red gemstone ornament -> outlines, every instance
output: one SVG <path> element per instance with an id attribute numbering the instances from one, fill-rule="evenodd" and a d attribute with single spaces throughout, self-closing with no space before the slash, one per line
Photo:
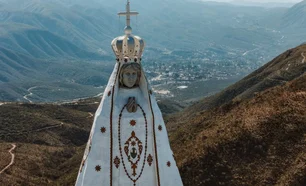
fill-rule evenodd
<path id="1" fill-rule="evenodd" d="M 147 158 L 147 159 L 149 166 L 151 166 L 153 161 L 153 158 L 151 154 L 149 154 Z"/>
<path id="2" fill-rule="evenodd" d="M 106 128 L 104 127 L 103 127 L 100 129 L 102 133 L 105 133 L 106 132 Z"/>
<path id="3" fill-rule="evenodd" d="M 130 123 L 131 126 L 135 126 L 136 125 L 136 121 L 135 120 L 131 120 Z"/>
<path id="4" fill-rule="evenodd" d="M 162 126 L 160 124 L 158 127 L 159 132 L 160 131 L 162 131 Z"/>
<path id="5" fill-rule="evenodd" d="M 169 167 L 171 166 L 171 162 L 169 160 L 167 163 L 168 168 Z"/>

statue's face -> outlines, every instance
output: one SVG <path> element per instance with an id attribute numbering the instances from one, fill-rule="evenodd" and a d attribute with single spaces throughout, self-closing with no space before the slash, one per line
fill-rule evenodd
<path id="1" fill-rule="evenodd" d="M 128 69 L 124 69 L 122 76 L 123 80 L 122 81 L 125 86 L 131 88 L 134 86 L 137 80 L 137 71 L 132 68 L 126 68 Z"/>

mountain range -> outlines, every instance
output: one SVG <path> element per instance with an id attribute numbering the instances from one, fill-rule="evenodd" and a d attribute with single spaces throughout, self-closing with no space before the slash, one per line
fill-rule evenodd
<path id="1" fill-rule="evenodd" d="M 217 94 L 206 98 L 193 105 L 182 110 L 183 106 L 177 103 L 160 101 L 159 104 L 165 118 L 171 144 L 185 186 L 223 185 L 306 185 L 306 143 L 305 139 L 306 131 L 306 85 L 306 61 L 305 57 L 306 45 L 302 45 L 285 52 L 246 77 Z M 99 99 L 93 98 L 68 103 L 54 104 L 0 103 L 0 142 L 1 156 L 0 167 L 5 167 L 10 160 L 8 151 L 12 143 L 18 145 L 14 151 L 16 156 L 14 165 L 5 171 L 0 180 L 1 184 L 18 185 L 74 185 L 93 119 L 93 114 L 98 106 Z"/>
<path id="2" fill-rule="evenodd" d="M 306 1 L 301 1 L 303 2 L 298 3 L 291 8 L 283 15 L 283 19 L 282 26 L 287 28 L 296 29 L 306 29 L 302 26 L 306 23 L 305 15 L 306 17 Z"/>
<path id="3" fill-rule="evenodd" d="M 0 7 L 0 55 L 0 100 L 15 101 L 29 101 L 26 96 L 31 94 L 30 101 L 54 101 L 94 96 L 103 90 L 94 88 L 105 85 L 113 64 L 114 58 L 109 44 L 114 37 L 123 34 L 124 18 L 118 19 L 116 13 L 124 10 L 124 4 L 120 1 L 92 0 L 88 1 L 52 0 L 0 0 Z M 132 9 L 138 10 L 141 16 L 131 21 L 136 34 L 142 36 L 147 41 L 147 51 L 144 55 L 144 61 L 164 62 L 181 60 L 181 56 L 160 54 L 160 50 L 169 53 L 188 54 L 188 60 L 197 60 L 208 56 L 198 54 L 207 51 L 214 51 L 215 55 L 222 56 L 224 62 L 236 66 L 237 61 L 251 61 L 258 66 L 271 59 L 282 51 L 304 42 L 301 38 L 305 38 L 303 20 L 305 1 L 297 4 L 291 8 L 278 7 L 269 9 L 263 7 L 239 6 L 223 3 L 177 0 L 146 2 L 135 0 L 132 4 Z M 38 86 L 45 86 L 36 92 L 28 90 Z M 76 72 L 74 73 L 65 73 L 62 69 Z M 81 80 L 76 77 L 76 73 L 81 73 Z M 69 91 L 62 92 L 62 87 Z M 56 86 L 57 82 L 63 86 Z M 79 94 L 75 89 L 81 90 Z"/>

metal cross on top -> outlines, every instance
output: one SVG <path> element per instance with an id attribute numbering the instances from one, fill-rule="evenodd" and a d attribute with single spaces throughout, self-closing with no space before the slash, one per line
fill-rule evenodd
<path id="1" fill-rule="evenodd" d="M 130 16 L 136 16 L 140 13 L 134 11 L 130 11 L 130 2 L 131 1 L 127 0 L 126 11 L 127 12 L 119 12 L 118 15 L 121 16 L 126 16 L 126 29 L 129 28 L 127 29 L 131 29 L 130 24 Z"/>

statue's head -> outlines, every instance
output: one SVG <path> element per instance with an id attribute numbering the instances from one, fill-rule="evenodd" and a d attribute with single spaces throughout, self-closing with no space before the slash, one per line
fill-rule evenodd
<path id="1" fill-rule="evenodd" d="M 141 75 L 141 66 L 137 63 L 130 63 L 128 64 L 124 64 L 121 68 L 119 76 L 119 81 L 121 86 L 129 88 L 138 87 Z"/>

